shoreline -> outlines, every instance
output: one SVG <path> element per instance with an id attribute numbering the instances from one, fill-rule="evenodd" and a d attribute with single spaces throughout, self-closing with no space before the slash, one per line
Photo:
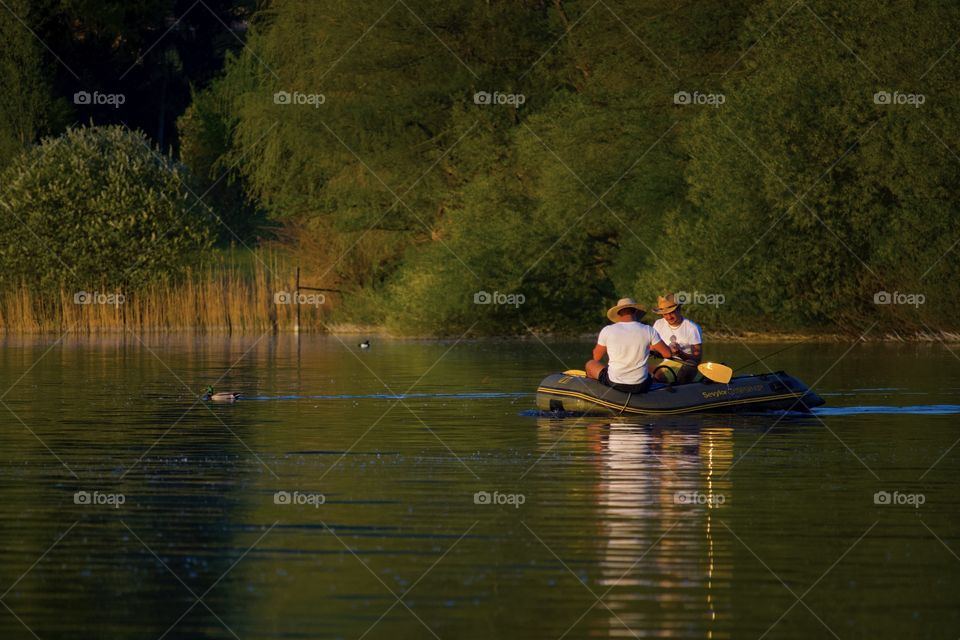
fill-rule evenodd
<path id="1" fill-rule="evenodd" d="M 134 335 L 204 337 L 239 337 L 271 333 L 276 336 L 300 336 L 359 337 L 401 341 L 535 341 L 545 339 L 553 341 L 594 341 L 597 332 L 582 332 L 578 333 L 552 332 L 513 334 L 467 335 L 439 334 L 402 334 L 392 332 L 381 326 L 365 326 L 350 324 L 336 324 L 328 327 L 329 331 L 305 328 L 298 331 L 292 328 L 257 330 L 232 328 L 228 326 L 210 327 L 194 327 L 100 328 L 88 330 L 0 331 L 0 340 L 55 336 L 62 340 L 114 337 L 129 334 Z M 835 333 L 808 333 L 796 331 L 745 331 L 707 333 L 709 341 L 721 343 L 810 343 L 835 344 L 857 342 L 879 344 L 933 344 L 937 343 L 960 344 L 960 333 L 944 331 L 935 333 L 919 332 L 900 334 L 893 332 L 878 332 L 872 335 L 854 336 Z"/>

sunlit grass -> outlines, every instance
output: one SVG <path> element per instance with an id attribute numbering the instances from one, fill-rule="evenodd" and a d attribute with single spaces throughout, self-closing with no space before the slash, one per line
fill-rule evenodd
<path id="1" fill-rule="evenodd" d="M 62 289 L 55 293 L 42 293 L 23 286 L 0 293 L 0 331 L 11 334 L 79 332 L 84 333 L 124 331 L 128 328 L 137 331 L 184 331 L 233 333 L 275 331 L 293 331 L 296 326 L 296 304 L 277 304 L 277 294 L 293 292 L 297 269 L 278 253 L 262 250 L 254 252 L 227 251 L 216 254 L 202 266 L 188 270 L 177 281 L 158 283 L 137 291 L 127 292 L 105 289 L 85 292 L 90 303 L 77 302 L 78 291 Z M 331 306 L 335 301 L 328 295 L 322 305 L 301 304 L 301 330 L 323 330 Z"/>

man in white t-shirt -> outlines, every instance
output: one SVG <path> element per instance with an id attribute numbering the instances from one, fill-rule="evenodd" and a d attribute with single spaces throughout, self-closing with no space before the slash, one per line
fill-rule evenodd
<path id="1" fill-rule="evenodd" d="M 659 296 L 657 306 L 653 312 L 662 316 L 653 325 L 660 339 L 669 346 L 673 358 L 683 360 L 683 365 L 672 360 L 663 361 L 667 366 L 671 366 L 676 374 L 676 382 L 681 384 L 692 381 L 697 372 L 697 367 L 702 357 L 702 334 L 700 326 L 681 314 L 681 305 L 676 299 L 674 294 L 670 293 L 665 296 Z M 669 373 L 661 370 L 655 374 L 656 380 L 669 381 Z"/>
<path id="2" fill-rule="evenodd" d="M 613 324 L 604 327 L 599 334 L 596 345 L 593 350 L 593 359 L 586 363 L 585 368 L 587 376 L 615 389 L 629 393 L 645 393 L 652 382 L 647 367 L 648 354 L 653 350 L 665 358 L 671 355 L 669 348 L 662 342 L 652 327 L 638 322 L 646 311 L 631 298 L 622 298 L 615 306 L 608 310 L 607 315 Z M 601 361 L 605 354 L 608 358 L 608 365 L 604 365 Z"/>

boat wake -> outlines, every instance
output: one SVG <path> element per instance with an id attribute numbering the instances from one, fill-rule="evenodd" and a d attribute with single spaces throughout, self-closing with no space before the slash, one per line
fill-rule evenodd
<path id="1" fill-rule="evenodd" d="M 818 416 L 841 416 L 879 414 L 928 415 L 943 415 L 960 414 L 960 405 L 914 405 L 912 406 L 858 406 L 836 407 L 823 407 L 812 409 L 811 414 Z M 531 410 L 520 411 L 519 416 L 545 418 L 557 418 L 580 417 L 584 415 L 583 413 L 559 411 Z M 741 416 L 785 415 L 800 417 L 809 416 L 810 414 L 803 412 L 766 411 L 768 412 L 741 412 Z"/>
<path id="2" fill-rule="evenodd" d="M 960 405 L 951 405 L 942 404 L 936 405 L 890 406 L 859 406 L 837 407 L 824 407 L 813 409 L 814 415 L 825 416 L 857 415 L 866 414 L 900 414 L 923 415 L 944 415 L 960 413 Z"/>
<path id="3" fill-rule="evenodd" d="M 271 396 L 243 396 L 243 400 L 247 401 L 254 400 L 268 401 L 285 400 L 342 400 L 375 399 L 400 400 L 427 398 L 465 399 L 487 399 L 525 397 L 533 394 L 526 392 L 510 393 L 506 392 L 469 392 L 465 393 L 417 393 L 395 394 L 386 393 L 380 394 L 365 394 L 353 395 L 349 394 L 335 395 L 293 395 Z"/>

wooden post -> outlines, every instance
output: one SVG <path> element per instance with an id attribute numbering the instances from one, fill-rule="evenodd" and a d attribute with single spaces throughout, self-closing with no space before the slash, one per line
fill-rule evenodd
<path id="1" fill-rule="evenodd" d="M 300 269 L 299 265 L 296 269 L 296 281 L 293 294 L 294 296 L 294 303 L 296 307 L 296 318 L 294 330 L 299 337 L 300 325 L 300 308 L 299 301 L 300 279 Z"/>

